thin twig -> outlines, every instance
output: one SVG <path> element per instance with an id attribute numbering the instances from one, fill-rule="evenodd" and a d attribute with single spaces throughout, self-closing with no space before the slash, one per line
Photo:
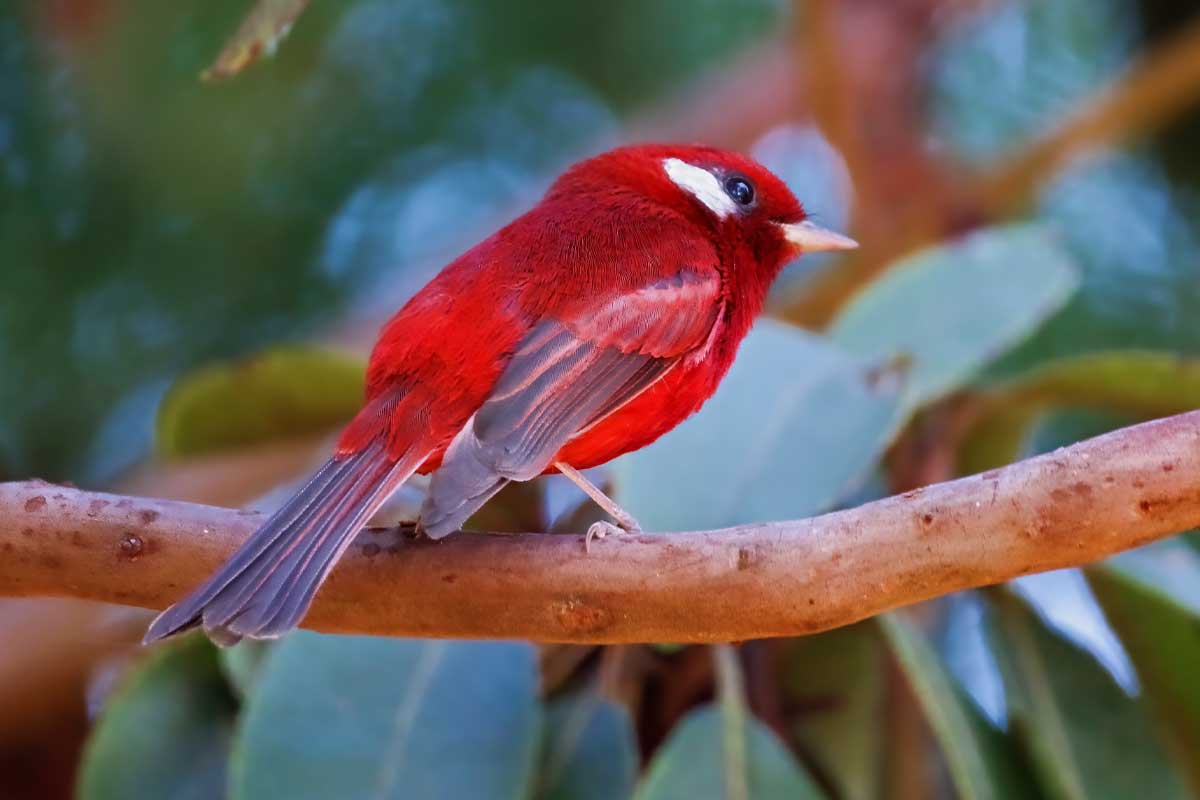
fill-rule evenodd
<path id="1" fill-rule="evenodd" d="M 628 535 L 603 541 L 584 556 L 581 536 L 463 534 L 436 543 L 408 541 L 394 531 L 364 533 L 323 588 L 305 625 L 317 630 L 428 637 L 505 638 L 602 643 L 734 641 L 814 632 L 847 624 L 889 609 L 964 588 L 992 584 L 1030 573 L 1083 564 L 1200 525 L 1200 417 L 1199 411 L 1131 427 L 997 470 L 810 519 L 668 535 Z M 191 504 L 93 493 L 39 482 L 0 483 L 0 595 L 79 597 L 158 609 L 179 598 L 227 558 L 262 520 L 261 514 Z"/>

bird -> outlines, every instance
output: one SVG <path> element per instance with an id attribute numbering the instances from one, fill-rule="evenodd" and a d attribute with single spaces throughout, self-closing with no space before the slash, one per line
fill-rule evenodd
<path id="1" fill-rule="evenodd" d="M 609 533 L 641 531 L 636 520 L 581 473 L 653 442 L 698 410 L 715 391 L 765 302 L 771 284 L 786 264 L 803 253 L 853 249 L 854 240 L 814 224 L 785 182 L 742 153 L 701 145 L 642 144 L 620 147 L 576 163 L 555 180 L 537 205 L 450 263 L 384 324 L 368 362 L 364 405 L 339 436 L 332 456 L 203 584 L 155 618 L 145 636 L 147 644 L 198 626 L 217 644 L 278 637 L 299 626 L 325 578 L 361 528 L 396 489 L 416 473 L 431 475 L 419 514 L 418 531 L 435 540 L 452 533 L 507 484 L 558 472 L 576 484 L 613 519 L 590 527 L 585 543 Z"/>

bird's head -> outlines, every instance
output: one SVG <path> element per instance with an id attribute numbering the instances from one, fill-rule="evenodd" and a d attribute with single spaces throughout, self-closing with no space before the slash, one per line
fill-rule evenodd
<path id="1" fill-rule="evenodd" d="M 749 247 L 759 264 L 774 269 L 801 253 L 852 249 L 858 246 L 851 238 L 820 227 L 809 221 L 803 207 L 786 184 L 758 162 L 740 153 L 705 146 L 639 145 L 619 148 L 581 163 L 565 174 L 555 188 L 564 191 L 595 189 L 643 197 L 664 205 L 712 231 L 714 238 L 722 242 Z"/>

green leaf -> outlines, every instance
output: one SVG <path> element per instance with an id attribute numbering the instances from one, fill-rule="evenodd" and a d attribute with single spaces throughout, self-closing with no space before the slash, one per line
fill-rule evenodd
<path id="1" fill-rule="evenodd" d="M 921 251 L 892 268 L 845 307 L 829 329 L 833 342 L 867 359 L 907 361 L 910 371 L 902 399 L 908 412 L 956 389 L 976 375 L 982 367 L 1031 334 L 1046 318 L 1065 304 L 1080 282 L 1075 267 L 1056 239 L 1040 227 L 1023 225 L 992 228 L 948 244 Z"/>
<path id="2" fill-rule="evenodd" d="M 1049 410 L 1069 408 L 1121 413 L 1140 419 L 1163 417 L 1200 407 L 1200 360 L 1182 358 L 1172 353 L 1143 350 L 1123 350 L 1091 353 L 1047 362 L 1015 378 L 992 383 L 983 387 L 977 399 L 980 409 L 977 420 L 965 437 L 960 453 L 960 471 L 967 473 L 982 471 L 1009 463 L 1017 457 L 1034 424 Z"/>
<path id="3" fill-rule="evenodd" d="M 1200 360 L 1181 357 L 1172 353 L 1147 350 L 1117 350 L 1091 353 L 1047 362 L 1012 380 L 996 383 L 988 387 L 988 392 L 1007 403 L 1029 403 L 1053 407 L 1083 407 L 1117 411 L 1145 417 L 1160 417 L 1184 412 L 1200 406 Z"/>
<path id="4" fill-rule="evenodd" d="M 301 631 L 281 641 L 269 659 L 248 702 L 236 741 L 232 769 L 232 798 L 248 800 L 260 798 L 397 798 L 428 797 L 501 799 L 527 797 L 532 790 L 541 724 L 535 653 L 527 644 L 328 636 Z"/>
<path id="5" fill-rule="evenodd" d="M 635 795 L 636 800 L 687 800 L 698 797 L 732 800 L 753 800 L 782 797 L 803 799 L 825 797 L 771 730 L 749 714 L 744 697 L 744 681 L 737 655 L 732 646 L 722 645 L 714 648 L 718 684 L 719 706 L 703 706 L 684 717 L 655 756 Z"/>
<path id="6" fill-rule="evenodd" d="M 241 698 L 247 698 L 252 692 L 266 660 L 274 647 L 274 641 L 246 639 L 233 646 L 219 649 L 220 667 L 227 680 Z"/>
<path id="7" fill-rule="evenodd" d="M 78 784 L 77 795 L 82 800 L 203 800 L 224 796 L 228 756 L 236 706 L 218 668 L 216 650 L 204 637 L 192 636 L 160 646 L 131 673 L 106 707 L 85 748 Z"/>
<path id="8" fill-rule="evenodd" d="M 997 405 L 981 415 L 964 436 L 957 455 L 957 472 L 962 475 L 977 474 L 1015 462 L 1026 452 L 1031 431 L 1040 416 L 1038 410 L 1019 405 L 1008 406 Z"/>
<path id="9" fill-rule="evenodd" d="M 967 800 L 1006 800 L 1010 798 L 1035 796 L 1027 782 L 1023 763 L 1004 734 L 992 726 L 952 677 L 918 629 L 899 613 L 888 613 L 877 618 L 883 634 L 907 677 L 932 728 L 945 758 L 958 796 Z"/>
<path id="10" fill-rule="evenodd" d="M 1142 705 L 1125 694 L 1095 658 L 1050 630 L 1026 603 L 1010 592 L 998 590 L 988 593 L 993 611 L 986 624 L 1005 685 L 1010 724 L 1027 751 L 1048 797 L 1088 800 L 1146 797 L 1164 800 L 1189 796 L 1155 737 Z"/>
<path id="11" fill-rule="evenodd" d="M 350 419 L 363 404 L 364 365 L 350 356 L 327 350 L 293 347 L 268 350 L 244 362 L 206 367 L 182 379 L 171 389 L 160 406 L 157 423 L 157 444 L 160 455 L 173 458 L 188 457 L 290 437 L 327 432 Z"/>
<path id="12" fill-rule="evenodd" d="M 1085 575 L 1107 618 L 1136 667 L 1142 689 L 1174 749 L 1177 764 L 1188 771 L 1194 792 L 1200 792 L 1200 697 L 1200 680 L 1196 679 L 1200 660 L 1200 553 L 1180 543 L 1173 542 L 1125 554 L 1104 564 L 1086 568 Z"/>
<path id="13" fill-rule="evenodd" d="M 744 760 L 731 763 L 731 754 L 727 745 L 727 722 L 721 710 L 713 705 L 705 705 L 691 712 L 680 721 L 653 760 L 635 795 L 636 800 L 691 800 L 695 798 L 721 798 L 725 800 L 772 800 L 776 798 L 821 798 L 822 794 L 771 730 L 753 718 L 745 719 L 740 729 L 734 733 L 744 751 Z M 738 770 L 745 793 L 740 796 L 727 791 L 730 770 Z"/>
<path id="14" fill-rule="evenodd" d="M 620 500 L 649 530 L 683 530 L 798 517 L 827 509 L 865 477 L 887 443 L 897 409 L 897 391 L 890 375 L 874 381 L 867 363 L 845 355 L 823 339 L 777 322 L 761 320 L 744 342 L 726 380 L 701 412 L 653 445 L 622 458 L 613 466 Z"/>
<path id="15" fill-rule="evenodd" d="M 885 744 L 879 720 L 885 716 L 886 686 L 883 665 L 883 647 L 876 625 L 866 622 L 820 634 L 796 639 L 789 645 L 783 678 L 791 702 L 801 710 L 794 728 L 803 752 L 809 755 L 821 773 L 827 776 L 844 800 L 870 800 L 881 796 Z"/>
<path id="16" fill-rule="evenodd" d="M 638 759 L 633 726 L 624 708 L 604 698 L 595 691 L 584 691 L 555 698 L 547 707 L 546 728 L 543 744 L 541 776 L 536 797 L 540 800 L 612 800 L 631 796 L 636 778 Z"/>

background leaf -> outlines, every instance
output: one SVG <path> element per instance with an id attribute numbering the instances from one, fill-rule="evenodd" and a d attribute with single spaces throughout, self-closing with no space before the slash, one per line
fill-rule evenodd
<path id="1" fill-rule="evenodd" d="M 800 638 L 789 644 L 784 667 L 784 683 L 790 700 L 800 709 L 793 729 L 803 751 L 838 790 L 838 796 L 847 800 L 870 800 L 881 796 L 885 747 L 885 733 L 880 721 L 886 714 L 887 697 L 883 662 L 884 650 L 877 626 L 870 621 L 824 633 Z"/>
<path id="2" fill-rule="evenodd" d="M 1036 796 L 1026 778 L 1024 765 L 1004 735 L 990 724 L 954 680 L 918 629 L 901 614 L 893 612 L 877 618 L 884 636 L 908 679 L 933 730 L 946 761 L 955 787 L 960 797 L 970 800 L 1004 799 Z"/>
<path id="3" fill-rule="evenodd" d="M 1189 796 L 1160 745 L 1140 703 L 1125 694 L 1093 656 L 1049 630 L 1028 605 L 1010 592 L 998 590 L 988 593 L 994 613 L 988 621 L 989 637 L 1001 671 L 1008 700 L 1010 724 L 1027 750 L 1046 793 L 1051 797 L 1087 799 L 1143 797 L 1182 798 Z"/>
<path id="4" fill-rule="evenodd" d="M 631 797 L 638 769 L 635 735 L 629 716 L 624 708 L 589 690 L 557 697 L 548 704 L 541 762 L 541 772 L 537 800 L 611 800 Z"/>
<path id="5" fill-rule="evenodd" d="M 726 771 L 729 767 L 725 745 L 727 723 L 719 707 L 708 705 L 693 710 L 674 727 L 670 737 L 654 757 L 635 795 L 636 800 L 691 800 L 695 798 L 721 798 L 725 800 L 772 800 L 776 798 L 819 798 L 823 795 L 803 772 L 793 757 L 775 735 L 760 722 L 752 718 L 746 718 L 744 730 L 738 734 L 742 738 L 745 756 L 744 767 L 748 793 L 743 799 L 726 793 Z"/>
<path id="6" fill-rule="evenodd" d="M 946 394 L 976 375 L 983 366 L 1032 333 L 1036 327 L 1068 300 L 1078 285 L 1077 270 L 1056 239 L 1040 226 L 1019 225 L 986 229 L 946 245 L 930 248 L 904 259 L 852 300 L 835 319 L 828 333 L 835 344 L 868 360 L 901 360 L 909 365 L 903 400 L 907 412 Z"/>
<path id="7" fill-rule="evenodd" d="M 240 697 L 244 698 L 250 695 L 256 684 L 265 662 L 275 645 L 274 641 L 264 640 L 244 639 L 235 646 L 219 649 L 218 654 L 220 667 L 228 682 Z"/>
<path id="8" fill-rule="evenodd" d="M 1178 541 L 1128 553 L 1105 564 L 1086 568 L 1085 575 L 1108 620 L 1119 636 L 1136 668 L 1142 689 L 1175 750 L 1176 761 L 1189 775 L 1193 792 L 1200 795 L 1200 681 L 1197 677 L 1200 664 L 1200 553 Z"/>
<path id="9" fill-rule="evenodd" d="M 657 752 L 635 797 L 639 800 L 659 800 L 679 798 L 710 797 L 728 800 L 754 800 L 758 798 L 820 798 L 824 796 L 770 729 L 757 720 L 748 710 L 745 697 L 745 681 L 738 652 L 730 645 L 716 645 L 709 649 L 714 657 L 719 705 L 715 708 L 703 707 L 691 712 L 675 726 L 669 739 Z"/>
<path id="10" fill-rule="evenodd" d="M 1200 406 L 1200 362 L 1168 352 L 1132 350 L 1098 352 L 1049 361 L 1014 378 L 987 384 L 980 390 L 978 417 L 964 437 L 959 456 L 960 471 L 964 473 L 980 472 L 1012 462 L 1022 454 L 1032 429 L 1044 413 L 1053 409 L 1090 409 L 1127 415 L 1132 420 L 1155 418 L 1184 412 Z"/>
<path id="11" fill-rule="evenodd" d="M 295 347 L 271 349 L 243 362 L 206 367 L 180 380 L 162 401 L 157 422 L 158 451 L 166 457 L 187 457 L 289 437 L 328 432 L 351 418 L 363 403 L 364 364 L 360 360 L 329 350 Z"/>
<path id="12" fill-rule="evenodd" d="M 896 381 L 887 376 L 875 381 L 866 362 L 847 356 L 824 340 L 793 327 L 763 319 L 745 340 L 727 378 L 700 413 L 649 447 L 624 457 L 614 466 L 619 499 L 648 530 L 685 530 L 804 516 L 830 507 L 869 471 L 885 445 L 897 408 Z"/>
<path id="13" fill-rule="evenodd" d="M 300 631 L 279 643 L 247 704 L 235 744 L 232 774 L 233 798 L 294 798 L 367 797 L 382 798 L 443 797 L 494 800 L 524 798 L 531 792 L 541 724 L 534 649 L 526 644 L 411 640 L 321 635 Z"/>
<path id="14" fill-rule="evenodd" d="M 190 636 L 160 646 L 130 673 L 105 708 L 84 754 L 78 785 L 79 800 L 208 800 L 224 796 L 227 764 L 236 705 L 218 669 L 216 649 L 202 636 Z"/>

